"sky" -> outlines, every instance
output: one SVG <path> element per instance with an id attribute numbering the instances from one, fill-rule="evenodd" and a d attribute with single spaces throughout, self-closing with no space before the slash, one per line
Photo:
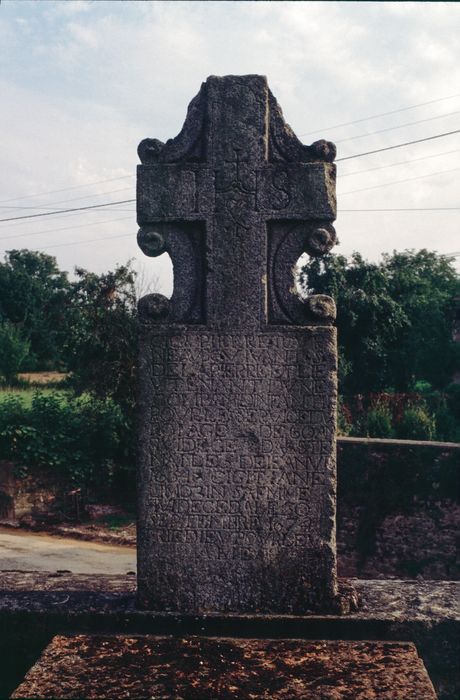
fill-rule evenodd
<path id="1" fill-rule="evenodd" d="M 208 75 L 265 74 L 289 124 L 305 144 L 324 137 L 337 143 L 338 159 L 460 129 L 460 4 L 436 2 L 232 2 L 170 1 L 2 0 L 0 6 L 0 131 L 0 219 L 134 198 L 138 143 L 147 136 L 165 141 L 180 132 L 188 105 Z M 444 254 L 460 253 L 459 133 L 338 163 L 338 216 L 335 224 L 340 244 L 334 251 L 349 256 L 356 250 L 374 262 L 394 250 L 427 248 Z M 132 259 L 145 287 L 171 294 L 172 268 L 166 255 L 156 259 L 146 258 L 137 247 L 134 203 L 110 207 L 0 223 L 0 258 L 13 247 L 40 250 L 56 257 L 60 267 L 70 272 L 77 266 L 100 273 Z M 418 211 L 351 211 L 404 208 Z"/>

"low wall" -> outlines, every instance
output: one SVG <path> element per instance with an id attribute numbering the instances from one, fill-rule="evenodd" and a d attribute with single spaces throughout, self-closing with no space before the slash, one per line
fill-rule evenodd
<path id="1" fill-rule="evenodd" d="M 22 478 L 15 477 L 14 473 L 15 465 L 10 462 L 0 460 L 0 519 L 15 519 L 19 520 L 34 513 L 46 513 L 51 509 L 56 498 L 62 499 L 66 490 L 65 484 L 60 482 L 52 473 L 41 472 Z M 1 509 L 2 493 L 5 502 L 10 501 L 10 509 Z"/>
<path id="2" fill-rule="evenodd" d="M 14 497 L 16 486 L 14 474 L 14 465 L 10 462 L 0 461 L 0 519 L 13 519 L 15 516 L 15 501 Z"/>
<path id="3" fill-rule="evenodd" d="M 353 438 L 338 438 L 338 481 L 337 540 L 339 575 L 370 579 L 381 578 L 413 578 L 457 580 L 459 576 L 455 537 L 460 525 L 459 484 L 460 444 Z"/>
<path id="4" fill-rule="evenodd" d="M 411 578 L 422 577 L 426 579 L 455 580 L 459 578 L 455 538 L 460 526 L 460 506 L 458 500 L 458 477 L 460 462 L 460 444 L 353 438 L 338 438 L 338 481 L 337 540 L 339 575 L 345 577 L 374 578 Z M 12 498 L 12 503 L 5 500 L 3 518 L 9 517 L 7 511 L 19 518 L 32 512 L 44 512 L 60 489 L 50 475 L 42 474 L 22 480 L 13 480 L 11 469 L 2 469 L 0 461 L 0 493 Z"/>

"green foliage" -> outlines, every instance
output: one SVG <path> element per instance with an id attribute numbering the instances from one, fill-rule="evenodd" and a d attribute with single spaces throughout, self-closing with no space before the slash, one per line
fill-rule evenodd
<path id="1" fill-rule="evenodd" d="M 24 249 L 7 251 L 4 263 L 0 263 L 0 320 L 8 321 L 21 330 L 22 337 L 30 342 L 30 347 L 27 362 L 27 370 L 55 367 L 61 360 L 61 350 L 65 334 L 67 297 L 69 282 L 66 273 L 59 270 L 54 257 L 42 253 Z"/>
<path id="2" fill-rule="evenodd" d="M 397 429 L 398 436 L 402 439 L 421 440 L 428 441 L 433 440 L 436 432 L 436 423 L 434 418 L 429 413 L 426 407 L 422 405 L 408 406 L 404 412 Z"/>
<path id="3" fill-rule="evenodd" d="M 428 393 L 432 391 L 432 385 L 424 379 L 420 379 L 414 383 L 414 391 L 420 393 L 424 394 Z"/>
<path id="4" fill-rule="evenodd" d="M 28 354 L 30 349 L 30 343 L 23 338 L 18 328 L 8 321 L 4 321 L 0 326 L 0 376 L 9 384 L 13 383 L 16 378 L 17 374 L 21 369 Z"/>
<path id="5" fill-rule="evenodd" d="M 77 280 L 72 284 L 70 295 L 69 321 L 65 347 L 65 354 L 67 366 L 71 373 L 70 385 L 77 393 L 90 392 L 100 398 L 112 398 L 128 412 L 132 411 L 135 399 L 137 340 L 138 331 L 135 290 L 135 275 L 128 265 L 117 267 L 113 272 L 97 275 L 82 269 L 76 269 Z"/>
<path id="6" fill-rule="evenodd" d="M 342 436 L 346 436 L 350 435 L 353 427 L 352 422 L 352 418 L 351 413 L 348 408 L 344 403 L 342 397 L 339 397 L 337 409 L 337 429 L 338 435 Z"/>
<path id="7" fill-rule="evenodd" d="M 384 255 L 381 264 L 368 263 L 356 252 L 349 260 L 343 256 L 327 255 L 320 261 L 313 259 L 302 269 L 299 282 L 316 293 L 331 295 L 336 301 L 339 344 L 339 379 L 341 392 L 348 395 L 381 391 L 390 385 L 398 391 L 410 391 L 418 380 L 422 380 L 437 388 L 446 387 L 453 373 L 460 348 L 452 341 L 453 299 L 458 290 L 458 278 L 451 258 L 424 250 Z"/>
<path id="8" fill-rule="evenodd" d="M 341 414 L 346 418 L 346 432 L 339 429 L 339 433 L 343 435 L 349 434 L 358 437 L 367 437 L 430 440 L 453 442 L 460 442 L 460 422 L 452 404 L 450 393 L 435 391 L 424 393 L 380 393 L 343 398 L 339 401 L 339 427 Z M 453 388 L 453 395 L 460 396 L 460 392 Z"/>
<path id="9" fill-rule="evenodd" d="M 85 396 L 78 397 L 66 396 L 61 392 L 44 394 L 37 391 L 30 406 L 25 405 L 18 396 L 10 395 L 0 403 L 0 458 L 14 461 L 22 474 L 35 470 L 52 470 L 70 485 L 87 488 L 100 493 L 107 493 L 111 487 L 115 464 L 123 459 L 122 445 L 125 438 L 125 422 L 120 408 L 110 399 L 101 400 Z"/>
<path id="10" fill-rule="evenodd" d="M 455 384 L 453 383 L 448 386 L 446 390 L 447 402 L 449 409 L 454 416 L 460 421 L 460 384 Z"/>
<path id="11" fill-rule="evenodd" d="M 381 438 L 394 438 L 394 431 L 392 425 L 392 413 L 386 405 L 378 405 L 369 410 L 366 417 L 366 431 L 368 437 Z"/>
<path id="12" fill-rule="evenodd" d="M 436 427 L 435 439 L 440 441 L 455 442 L 460 442 L 460 424 L 448 407 L 447 402 L 445 402 L 435 412 L 434 416 Z"/>

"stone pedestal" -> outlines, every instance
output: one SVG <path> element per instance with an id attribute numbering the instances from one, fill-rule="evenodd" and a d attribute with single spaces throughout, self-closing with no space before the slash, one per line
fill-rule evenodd
<path id="1" fill-rule="evenodd" d="M 76 635 L 72 637 L 56 636 L 20 686 L 12 694 L 11 698 L 155 698 L 159 700 L 182 698 L 189 700 L 226 700 L 230 698 L 261 700 L 361 700 L 436 700 L 436 694 L 413 643 L 377 642 L 228 639 L 193 637 L 185 638 Z"/>

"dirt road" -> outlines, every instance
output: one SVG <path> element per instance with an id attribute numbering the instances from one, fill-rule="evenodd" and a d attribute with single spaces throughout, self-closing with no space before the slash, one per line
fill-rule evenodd
<path id="1" fill-rule="evenodd" d="M 82 541 L 46 535 L 6 529 L 0 529 L 0 570 L 45 571 L 68 570 L 74 573 L 93 573 L 122 574 L 136 570 L 136 547 L 115 546 L 99 543 Z"/>

